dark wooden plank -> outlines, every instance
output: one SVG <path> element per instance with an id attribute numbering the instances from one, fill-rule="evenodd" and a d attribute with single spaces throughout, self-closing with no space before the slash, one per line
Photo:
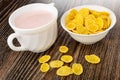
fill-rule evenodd
<path id="1" fill-rule="evenodd" d="M 120 51 L 119 53 L 120 47 L 120 31 L 119 33 L 120 27 L 120 1 L 116 0 L 112 1 L 108 0 L 35 0 L 37 1 L 45 3 L 55 2 L 56 4 L 55 6 L 57 7 L 59 11 L 58 26 L 58 37 L 54 45 L 48 50 L 42 53 L 38 54 L 37 54 L 30 52 L 15 52 L 9 49 L 7 45 L 6 40 L 9 34 L 10 34 L 14 31 L 8 26 L 8 21 L 7 23 L 8 18 L 12 11 L 13 11 L 17 8 L 29 2 L 29 0 L 21 0 L 23 1 L 17 0 L 3 0 L 1 1 L 0 2 L 0 80 L 120 80 Z M 117 17 L 117 23 L 115 26 L 104 39 L 97 43 L 92 45 L 84 45 L 73 40 L 61 27 L 60 23 L 60 19 L 63 13 L 67 10 L 75 6 L 82 5 L 84 4 L 95 4 L 105 6 L 113 10 L 115 13 Z M 73 75 L 72 75 L 65 77 L 60 77 L 56 75 L 56 69 L 52 69 L 48 72 L 46 73 L 42 73 L 39 71 L 40 65 L 37 60 L 39 57 L 45 54 L 48 54 L 52 56 L 52 59 L 50 60 L 59 59 L 61 55 L 59 51 L 58 50 L 60 45 L 65 45 L 69 47 L 69 49 L 70 49 L 68 53 L 74 57 L 74 59 L 71 64 L 67 64 L 71 67 L 72 63 L 77 62 L 82 64 L 84 68 L 84 70 L 83 74 L 79 76 Z M 94 65 L 90 64 L 85 61 L 84 56 L 87 54 L 92 54 L 90 53 L 94 53 L 99 56 L 100 56 L 101 60 L 100 64 Z"/>
<path id="2" fill-rule="evenodd" d="M 18 52 L 14 52 L 9 49 L 7 45 L 7 42 L 6 41 L 9 34 L 13 32 L 13 31 L 8 25 L 8 18 L 11 13 L 12 12 L 17 8 L 29 2 L 30 0 L 19 1 L 13 0 L 1 0 L 0 3 L 0 7 L 1 5 L 0 10 L 0 27 L 1 25 L 0 30 L 0 80 L 3 79 L 3 78 L 8 71 L 9 73 L 9 69 L 12 68 L 10 67 L 14 65 L 12 64 L 16 62 L 14 61 L 17 61 L 20 57 L 21 56 L 17 56 L 21 54 L 15 54 Z"/>

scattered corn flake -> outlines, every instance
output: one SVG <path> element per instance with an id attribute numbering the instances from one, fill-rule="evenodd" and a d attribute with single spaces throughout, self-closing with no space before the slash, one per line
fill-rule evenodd
<path id="1" fill-rule="evenodd" d="M 41 72 L 45 72 L 49 71 L 50 67 L 48 63 L 43 63 L 42 65 L 41 63 L 40 70 Z"/>
<path id="2" fill-rule="evenodd" d="M 77 63 L 73 63 L 72 66 L 72 70 L 74 74 L 79 75 L 83 73 L 83 68 L 81 64 Z"/>
<path id="3" fill-rule="evenodd" d="M 85 60 L 90 63 L 95 64 L 99 63 L 100 62 L 100 58 L 94 54 L 90 54 L 92 55 L 85 55 Z"/>
<path id="4" fill-rule="evenodd" d="M 51 56 L 49 55 L 45 55 L 43 56 L 38 59 L 39 63 L 44 63 L 50 60 Z"/>
<path id="5" fill-rule="evenodd" d="M 68 47 L 64 46 L 60 46 L 59 51 L 62 53 L 67 53 L 68 51 Z"/>
<path id="6" fill-rule="evenodd" d="M 58 60 L 54 60 L 50 62 L 50 66 L 53 68 L 57 68 L 61 67 L 64 63 L 63 61 Z"/>
<path id="7" fill-rule="evenodd" d="M 61 58 L 62 61 L 66 63 L 70 63 L 73 59 L 73 57 L 69 55 L 63 55 Z"/>
<path id="8" fill-rule="evenodd" d="M 60 67 L 57 71 L 56 74 L 60 76 L 67 76 L 71 74 L 73 74 L 71 67 L 65 66 Z"/>

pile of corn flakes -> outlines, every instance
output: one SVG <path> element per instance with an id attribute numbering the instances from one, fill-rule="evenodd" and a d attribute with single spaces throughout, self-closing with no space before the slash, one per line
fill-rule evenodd
<path id="1" fill-rule="evenodd" d="M 78 34 L 87 34 L 87 35 L 91 34 L 95 34 L 101 32 L 105 30 L 110 27 L 111 21 L 110 16 L 108 12 L 100 12 L 93 10 L 91 10 L 87 8 L 83 8 L 79 10 L 79 11 L 75 9 L 72 9 L 68 15 L 67 14 L 66 21 L 66 28 L 71 31 Z"/>
<path id="2" fill-rule="evenodd" d="M 65 55 L 61 56 L 60 60 L 53 60 L 48 63 L 50 64 L 46 63 L 51 59 L 51 56 L 49 55 L 45 55 L 43 56 L 38 59 L 39 63 L 41 63 L 40 70 L 42 72 L 48 72 L 50 70 L 50 66 L 52 68 L 57 68 L 56 74 L 60 76 L 67 76 L 71 74 L 80 75 L 83 73 L 83 68 L 81 64 L 79 63 L 73 63 L 71 66 L 71 67 L 63 64 L 65 63 L 69 63 L 73 61 L 73 57 L 70 55 Z M 85 60 L 90 63 L 95 64 L 99 63 L 100 62 L 100 58 L 94 54 L 90 54 L 92 55 L 85 55 Z M 59 52 L 63 53 L 67 53 L 68 51 L 68 47 L 64 46 L 60 46 L 59 51 Z"/>

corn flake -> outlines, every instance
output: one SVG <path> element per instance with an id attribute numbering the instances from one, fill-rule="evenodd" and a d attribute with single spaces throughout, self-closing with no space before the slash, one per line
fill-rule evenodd
<path id="1" fill-rule="evenodd" d="M 51 56 L 49 55 L 45 55 L 43 56 L 38 59 L 39 63 L 44 63 L 50 60 Z"/>
<path id="2" fill-rule="evenodd" d="M 69 15 L 67 15 L 66 19 L 66 23 L 68 23 L 72 20 L 73 20 L 75 16 L 78 12 L 76 9 L 73 9 L 71 10 Z"/>
<path id="3" fill-rule="evenodd" d="M 85 25 L 87 29 L 91 32 L 96 32 L 99 28 L 100 27 L 96 24 L 96 20 L 95 20 L 91 18 L 92 19 L 86 19 Z"/>
<path id="4" fill-rule="evenodd" d="M 74 20 L 76 21 L 76 24 L 80 24 L 83 25 L 84 23 L 84 19 L 82 15 L 80 14 L 78 14 L 76 15 Z"/>
<path id="5" fill-rule="evenodd" d="M 73 59 L 73 57 L 69 55 L 63 55 L 61 58 L 62 61 L 66 63 L 70 63 Z"/>
<path id="6" fill-rule="evenodd" d="M 109 27 L 111 23 L 111 20 L 108 16 L 107 19 L 107 23 Z"/>
<path id="7" fill-rule="evenodd" d="M 96 21 L 96 22 L 99 26 L 99 30 L 101 30 L 103 28 L 104 24 L 104 22 L 102 18 L 100 17 L 98 17 Z"/>
<path id="8" fill-rule="evenodd" d="M 73 63 L 72 66 L 72 70 L 74 74 L 79 75 L 83 73 L 83 68 L 81 64 L 77 63 Z"/>
<path id="9" fill-rule="evenodd" d="M 100 16 L 100 12 L 94 10 L 90 10 L 90 13 L 94 15 L 95 17 L 99 17 Z"/>
<path id="10" fill-rule="evenodd" d="M 75 23 L 68 23 L 67 25 L 67 29 L 70 30 L 72 30 L 76 28 L 75 25 Z"/>
<path id="11" fill-rule="evenodd" d="M 68 51 L 68 47 L 64 46 L 60 46 L 59 51 L 62 53 L 67 53 Z"/>
<path id="12" fill-rule="evenodd" d="M 92 55 L 85 55 L 85 60 L 90 63 L 95 64 L 99 63 L 100 62 L 100 58 L 94 54 L 90 54 Z"/>
<path id="13" fill-rule="evenodd" d="M 50 67 L 48 64 L 49 63 L 44 63 L 42 64 L 41 65 L 40 70 L 41 72 L 45 72 L 49 71 Z"/>
<path id="14" fill-rule="evenodd" d="M 75 9 L 72 9 L 70 12 L 71 14 L 75 15 L 79 12 Z"/>
<path id="15" fill-rule="evenodd" d="M 73 73 L 71 67 L 65 66 L 60 67 L 57 71 L 56 74 L 60 76 L 67 76 Z"/>
<path id="16" fill-rule="evenodd" d="M 89 9 L 87 8 L 81 8 L 83 9 L 79 10 L 79 13 L 84 17 L 88 15 L 89 13 Z"/>
<path id="17" fill-rule="evenodd" d="M 104 15 L 109 16 L 109 13 L 107 12 L 100 12 L 101 15 Z"/>
<path id="18" fill-rule="evenodd" d="M 95 32 L 99 29 L 99 26 L 98 25 L 93 23 L 94 24 L 88 24 L 90 25 L 86 26 L 88 30 L 94 33 Z"/>
<path id="19" fill-rule="evenodd" d="M 107 29 L 108 28 L 108 24 L 106 20 L 103 20 L 104 24 L 103 29 Z"/>
<path id="20" fill-rule="evenodd" d="M 50 62 L 50 66 L 53 68 L 57 68 L 61 67 L 64 63 L 62 61 L 58 60 L 54 60 Z"/>

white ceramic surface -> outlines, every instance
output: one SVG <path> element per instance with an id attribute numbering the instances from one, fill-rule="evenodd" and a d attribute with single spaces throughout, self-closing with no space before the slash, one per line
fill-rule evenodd
<path id="1" fill-rule="evenodd" d="M 29 4 L 17 9 L 17 10 L 14 11 L 9 18 L 9 23 L 11 27 L 15 32 L 16 33 L 12 33 L 8 38 L 7 42 L 9 46 L 12 50 L 19 51 L 28 51 L 37 52 L 41 52 L 45 51 L 50 48 L 55 41 L 57 37 L 57 22 L 58 12 L 56 8 L 54 7 L 54 3 L 48 4 L 36 3 L 32 3 L 34 4 Z M 51 12 L 55 17 L 55 18 L 51 20 L 48 24 L 35 28 L 31 29 L 22 29 L 15 27 L 14 22 L 15 17 L 21 14 L 26 11 L 30 11 L 31 10 L 47 10 Z M 13 40 L 14 38 L 18 38 L 17 39 L 20 44 L 20 46 L 16 46 L 13 44 Z"/>
<path id="2" fill-rule="evenodd" d="M 63 29 L 69 33 L 72 38 L 81 43 L 86 44 L 93 44 L 99 41 L 104 38 L 107 34 L 114 26 L 116 22 L 116 17 L 114 13 L 114 12 L 107 8 L 102 6 L 94 5 L 82 5 L 84 6 L 80 6 L 73 8 L 72 9 L 75 9 L 80 10 L 82 8 L 87 8 L 92 10 L 101 11 L 105 11 L 109 13 L 110 13 L 111 23 L 110 27 L 104 31 L 96 34 L 84 35 L 86 34 L 77 34 L 72 32 L 67 29 L 65 25 L 65 20 L 67 14 L 68 16 L 68 12 L 69 13 L 71 9 L 70 10 L 69 10 L 63 14 L 62 18 L 61 19 L 61 24 Z"/>

